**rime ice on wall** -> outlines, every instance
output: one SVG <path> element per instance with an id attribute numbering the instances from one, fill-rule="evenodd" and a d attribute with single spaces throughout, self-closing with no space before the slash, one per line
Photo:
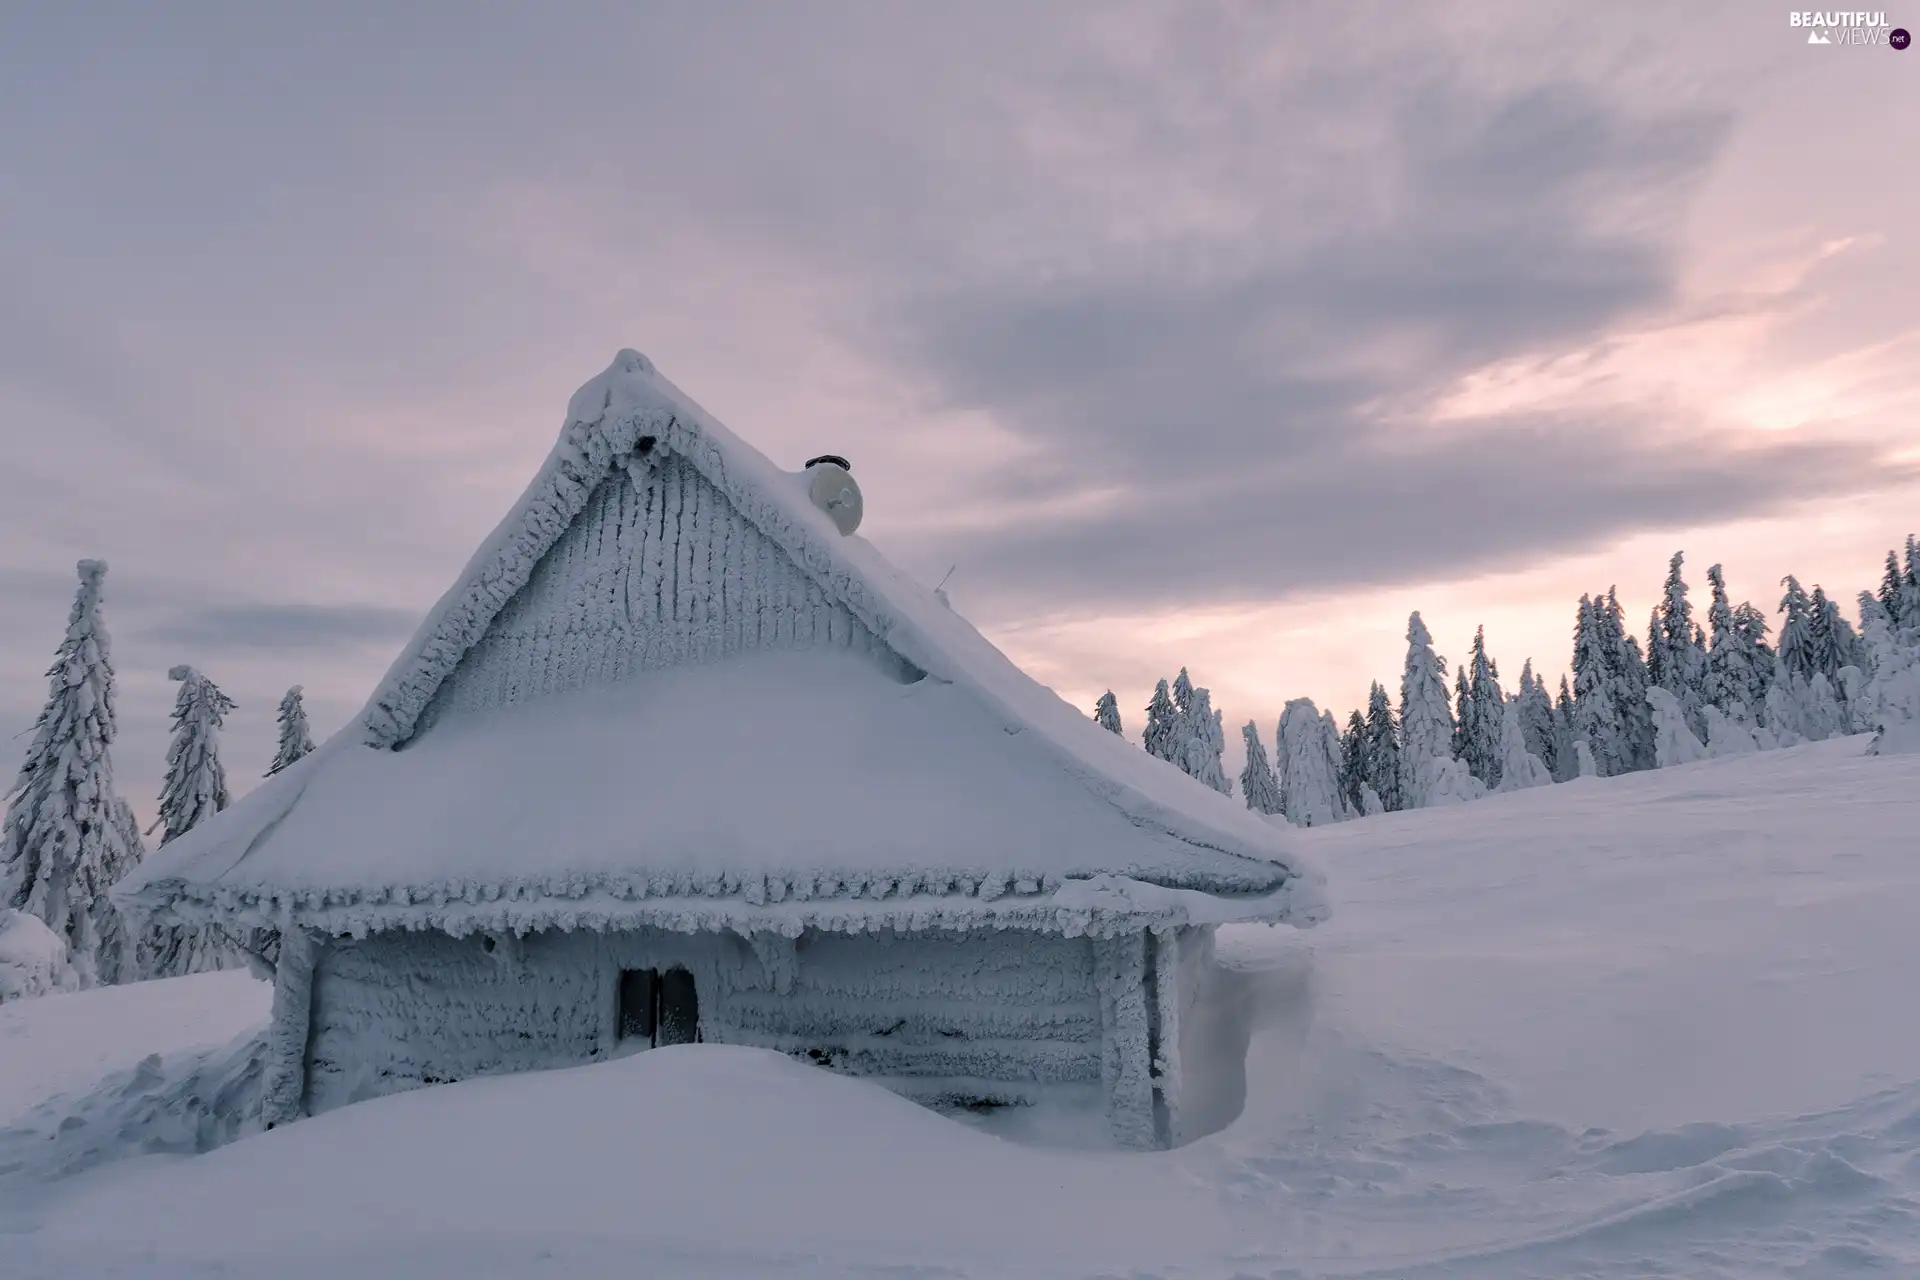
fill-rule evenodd
<path id="1" fill-rule="evenodd" d="M 797 940 L 637 930 L 605 934 L 550 932 L 456 939 L 434 932 L 395 931 L 325 943 L 314 962 L 307 1107 L 316 1112 L 380 1094 L 480 1075 L 581 1063 L 618 1049 L 617 980 L 622 969 L 689 969 L 698 992 L 700 1037 L 709 1042 L 750 1044 L 800 1055 L 847 1074 L 878 1077 L 894 1089 L 922 1100 L 1029 1102 L 1051 1087 L 1095 1086 L 1108 1073 L 1127 1077 L 1129 1122 L 1144 1146 L 1154 1135 L 1145 1047 L 1151 998 L 1140 933 L 1106 942 L 1021 931 L 845 934 L 810 931 Z M 1164 999 L 1177 1018 L 1193 974 L 1169 972 Z M 1103 1045 L 1103 1000 L 1120 1023 Z M 1096 987 L 1095 952 L 1103 948 L 1109 970 Z"/>
<path id="2" fill-rule="evenodd" d="M 900 935 L 890 932 L 851 935 L 810 932 L 798 941 L 792 985 L 783 993 L 762 984 L 717 992 L 711 1016 L 703 1002 L 702 1021 L 705 1038 L 813 1054 L 827 1065 L 851 1074 L 918 1078 L 924 1083 L 903 1090 L 917 1096 L 937 1095 L 964 1081 L 966 1096 L 1005 1101 L 1028 1100 L 1032 1086 L 1099 1081 L 1100 1010 L 1093 975 L 1093 945 L 1089 940 L 1018 931 Z"/>
<path id="3" fill-rule="evenodd" d="M 566 690 L 620 681 L 639 671 L 712 660 L 756 649 L 846 648 L 867 654 L 902 679 L 914 674 L 844 605 L 830 599 L 788 553 L 754 527 L 687 459 L 671 453 L 656 467 L 614 471 L 597 487 L 580 516 L 550 550 L 441 687 L 424 719 L 428 722 L 449 711 L 493 707 Z"/>
<path id="4" fill-rule="evenodd" d="M 528 935 L 519 956 L 488 951 L 482 936 L 455 939 L 437 932 L 382 933 L 362 940 L 331 940 L 316 956 L 310 1014 L 308 1108 L 314 1112 L 420 1085 L 588 1060 L 599 1051 L 599 939 L 589 934 L 539 933 Z"/>

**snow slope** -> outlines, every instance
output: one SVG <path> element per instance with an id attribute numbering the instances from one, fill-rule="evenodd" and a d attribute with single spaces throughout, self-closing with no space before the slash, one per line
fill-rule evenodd
<path id="1" fill-rule="evenodd" d="M 152 1157 L 58 1181 L 0 1236 L 0 1270 L 18 1277 L 320 1275 L 1390 1277 L 1401 1280 L 1656 1276 L 1752 1278 L 1920 1275 L 1920 1026 L 1910 994 L 1920 959 L 1920 757 L 1865 758 L 1859 737 L 1607 780 L 1589 780 L 1302 832 L 1327 867 L 1340 912 L 1320 931 L 1225 928 L 1206 1034 L 1248 1040 L 1246 1076 L 1188 1084 L 1211 1094 L 1225 1128 L 1179 1151 L 1141 1154 L 1044 1146 L 919 1109 L 871 1086 L 750 1049 L 688 1045 L 579 1069 L 431 1088 L 351 1107 L 191 1158 Z M 70 1012 L 113 991 L 26 1002 L 24 1042 L 46 1057 L 35 1006 Z M 0 1040 L 0 1081 L 24 1039 Z"/>

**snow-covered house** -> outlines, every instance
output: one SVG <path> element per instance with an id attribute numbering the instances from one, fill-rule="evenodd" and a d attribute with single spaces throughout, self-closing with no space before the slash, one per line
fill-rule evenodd
<path id="1" fill-rule="evenodd" d="M 1056 1090 L 1100 1098 L 1120 1139 L 1147 1146 L 1181 1139 L 1180 1069 L 1201 1047 L 1181 1034 L 1221 921 L 1313 922 L 1323 911 L 1319 878 L 1292 855 L 1285 833 L 1100 727 L 1021 672 L 957 614 L 810 500 L 809 474 L 780 471 L 627 350 L 574 397 L 559 441 L 528 490 L 422 624 L 354 723 L 239 802 L 151 856 L 118 892 L 123 903 L 177 918 L 280 930 L 266 1105 L 271 1122 L 422 1084 L 589 1061 L 634 1048 L 704 1039 L 773 1047 L 935 1102 L 1022 1104 Z"/>

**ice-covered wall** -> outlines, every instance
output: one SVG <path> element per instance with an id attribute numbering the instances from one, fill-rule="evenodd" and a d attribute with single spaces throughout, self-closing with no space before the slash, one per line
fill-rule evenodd
<path id="1" fill-rule="evenodd" d="M 544 694 L 619 681 L 644 670 L 708 661 L 754 649 L 846 648 L 863 652 L 903 679 L 916 675 L 844 605 L 830 599 L 786 551 L 752 525 L 689 461 L 669 452 L 656 466 L 617 468 L 595 489 L 581 514 L 535 567 L 525 586 L 509 601 L 434 696 L 424 723 L 453 710 L 497 706 Z"/>
<path id="2" fill-rule="evenodd" d="M 307 1108 L 311 1113 L 388 1092 L 479 1075 L 584 1062 L 619 1050 L 618 987 L 621 970 L 687 968 L 696 982 L 702 1039 L 777 1048 L 846 1073 L 883 1078 L 891 1088 L 924 1100 L 1024 1102 L 1055 1088 L 1095 1089 L 1103 1079 L 1103 1019 L 1093 940 L 1018 930 L 913 934 L 808 932 L 797 938 L 636 930 L 616 933 L 560 932 L 454 938 L 432 931 L 395 931 L 319 943 L 312 956 L 313 988 L 308 1007 Z M 1146 1077 L 1145 1057 L 1121 1065 L 1129 1079 Z M 1113 1047 L 1144 1054 L 1145 1042 Z"/>
<path id="3" fill-rule="evenodd" d="M 1214 958 L 1214 927 L 1186 927 L 1152 933 L 1149 950 L 1152 991 L 1152 1017 L 1151 1036 L 1156 1107 L 1156 1142 L 1175 1146 L 1192 1138 L 1182 1095 L 1197 1066 L 1195 1055 L 1211 1048 L 1187 1033 L 1193 1011 Z"/>
<path id="4" fill-rule="evenodd" d="M 793 946 L 790 982 L 724 992 L 710 1017 L 702 1007 L 707 1038 L 800 1052 L 848 1074 L 891 1077 L 895 1087 L 915 1097 L 1026 1102 L 1045 1086 L 1099 1082 L 1101 1028 L 1091 940 L 1012 930 L 901 935 L 807 932 Z"/>
<path id="5" fill-rule="evenodd" d="M 476 935 L 458 939 L 433 931 L 393 931 L 358 940 L 334 938 L 320 947 L 314 960 L 308 1049 L 307 1108 L 310 1113 L 419 1085 L 586 1061 L 600 1051 L 602 971 L 598 939 L 592 934 L 548 932 L 503 941 Z"/>

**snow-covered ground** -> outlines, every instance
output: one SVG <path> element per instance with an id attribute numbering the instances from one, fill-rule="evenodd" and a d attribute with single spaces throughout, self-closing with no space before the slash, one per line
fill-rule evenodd
<path id="1" fill-rule="evenodd" d="M 1173 1153 L 1132 1154 L 1008 1140 L 1003 1129 L 931 1114 L 870 1086 L 753 1050 L 686 1045 L 580 1069 L 446 1086 L 356 1105 L 196 1156 L 149 1155 L 54 1179 L 32 1151 L 73 1142 L 50 1117 L 121 1115 L 112 1099 L 234 1079 L 232 1038 L 263 1018 L 265 989 L 233 974 L 26 1001 L 0 1009 L 0 1127 L 0 1246 L 5 1276 L 718 1276 L 1504 1277 L 1920 1276 L 1920 755 L 1864 759 L 1860 737 L 1601 781 L 1589 780 L 1306 832 L 1331 877 L 1336 920 L 1311 934 L 1240 926 L 1223 931 L 1214 1033 L 1249 1037 L 1246 1080 L 1212 1081 L 1227 1127 Z M 82 1094 L 107 1075 L 107 1089 L 35 1109 L 48 1093 Z"/>

